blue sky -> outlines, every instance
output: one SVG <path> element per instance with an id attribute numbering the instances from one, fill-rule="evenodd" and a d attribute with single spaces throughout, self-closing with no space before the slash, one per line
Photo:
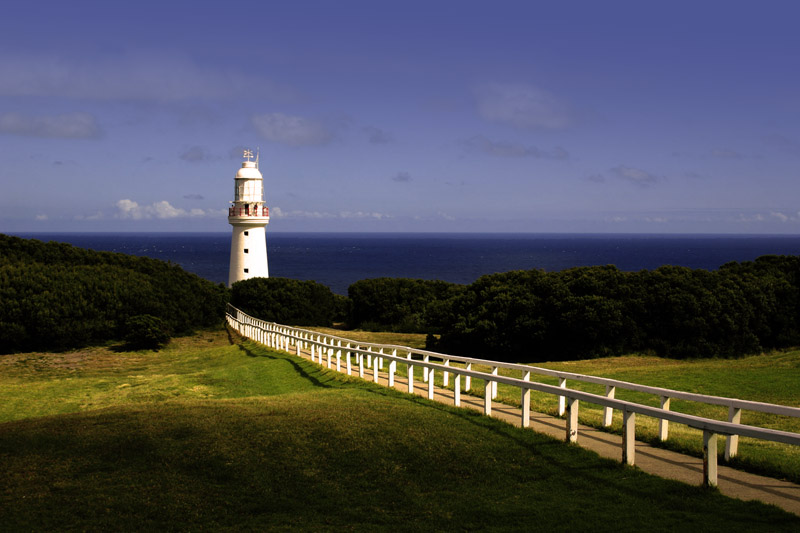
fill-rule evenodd
<path id="1" fill-rule="evenodd" d="M 45 2 L 5 3 L 0 21 L 0 231 L 229 231 L 226 215 L 242 147 L 259 149 L 272 231 L 413 231 L 723 233 L 798 233 L 800 217 L 800 3 L 792 1 L 548 2 L 401 1 L 251 2 Z"/>

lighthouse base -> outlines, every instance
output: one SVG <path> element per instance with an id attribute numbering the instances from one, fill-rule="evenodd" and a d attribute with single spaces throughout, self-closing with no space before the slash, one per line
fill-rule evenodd
<path id="1" fill-rule="evenodd" d="M 239 225 L 233 225 L 229 273 L 229 287 L 235 282 L 256 277 L 269 277 L 265 232 L 265 226 Z"/>

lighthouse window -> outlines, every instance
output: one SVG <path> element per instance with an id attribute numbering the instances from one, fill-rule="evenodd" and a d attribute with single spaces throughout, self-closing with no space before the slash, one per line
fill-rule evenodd
<path id="1" fill-rule="evenodd" d="M 249 269 L 245 268 L 244 271 L 244 273 L 249 273 Z"/>
<path id="2" fill-rule="evenodd" d="M 249 234 L 248 230 L 247 232 L 246 230 L 244 233 L 245 236 L 248 236 Z"/>
<path id="3" fill-rule="evenodd" d="M 249 249 L 244 249 L 244 253 L 249 253 Z"/>

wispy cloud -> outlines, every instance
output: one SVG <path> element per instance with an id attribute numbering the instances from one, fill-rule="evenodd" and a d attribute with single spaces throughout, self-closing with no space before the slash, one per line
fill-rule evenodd
<path id="1" fill-rule="evenodd" d="M 14 112 L 0 115 L 0 132 L 14 135 L 49 138 L 83 139 L 100 137 L 100 130 L 94 117 L 87 113 L 80 112 L 57 115 L 43 116 L 30 116 Z"/>
<path id="2" fill-rule="evenodd" d="M 711 154 L 713 157 L 725 159 L 745 159 L 747 156 L 739 152 L 734 150 L 724 149 L 716 149 L 711 151 Z"/>
<path id="3" fill-rule="evenodd" d="M 493 141 L 481 135 L 462 141 L 462 145 L 469 150 L 483 153 L 494 156 L 503 157 L 529 157 L 562 160 L 567 160 L 570 156 L 566 150 L 560 147 L 556 147 L 551 150 L 543 150 L 535 146 L 525 146 L 521 144 L 501 141 Z"/>
<path id="4" fill-rule="evenodd" d="M 765 137 L 764 141 L 768 144 L 790 154 L 800 156 L 800 141 L 780 134 L 774 134 Z"/>
<path id="5" fill-rule="evenodd" d="M 373 144 L 386 144 L 394 141 L 393 136 L 387 132 L 381 129 L 376 127 L 369 126 L 362 129 L 367 133 L 368 141 Z"/>
<path id="6" fill-rule="evenodd" d="M 219 69 L 200 65 L 183 55 L 157 50 L 114 55 L 101 60 L 94 58 L 91 62 L 81 59 L 50 54 L 0 54 L 0 96 L 50 96 L 97 100 L 155 101 L 162 102 L 196 100 L 230 99 L 257 94 L 262 98 L 285 101 L 293 98 L 292 90 L 266 79 L 239 71 Z"/>
<path id="7" fill-rule="evenodd" d="M 305 146 L 326 144 L 333 138 L 333 134 L 321 123 L 304 117 L 286 115 L 282 113 L 268 113 L 251 116 L 251 121 L 257 132 L 269 141 L 295 146 Z"/>
<path id="8" fill-rule="evenodd" d="M 474 91 L 479 115 L 489 121 L 509 124 L 521 128 L 563 129 L 568 127 L 572 121 L 567 106 L 559 99 L 547 92 L 532 85 L 517 83 L 489 83 L 477 87 Z"/>
<path id="9" fill-rule="evenodd" d="M 128 199 L 123 199 L 116 202 L 117 211 L 114 215 L 115 218 L 139 220 L 146 219 L 167 219 L 192 217 L 216 216 L 220 213 L 214 210 L 192 209 L 188 211 L 184 209 L 172 206 L 168 201 L 163 201 L 155 202 L 149 205 L 140 205 L 135 201 Z"/>
<path id="10" fill-rule="evenodd" d="M 652 174 L 640 169 L 621 165 L 611 169 L 610 172 L 619 178 L 642 187 L 649 187 L 654 185 L 663 180 L 663 177 Z"/>
<path id="11" fill-rule="evenodd" d="M 200 194 L 192 193 L 194 194 L 187 194 L 183 196 L 184 199 L 193 200 L 203 200 L 204 196 Z"/>
<path id="12" fill-rule="evenodd" d="M 402 182 L 408 182 L 412 179 L 409 173 L 407 172 L 398 172 L 395 176 L 391 177 L 392 181 L 404 183 Z"/>
<path id="13" fill-rule="evenodd" d="M 297 219 L 365 219 L 369 218 L 378 220 L 392 218 L 391 215 L 378 212 L 356 211 L 342 211 L 334 213 L 328 212 L 299 210 L 285 211 L 276 205 L 270 209 L 270 214 L 276 218 Z"/>
<path id="14" fill-rule="evenodd" d="M 200 146 L 192 146 L 181 153 L 179 157 L 183 160 L 189 162 L 198 162 L 206 160 L 213 159 L 208 150 Z"/>

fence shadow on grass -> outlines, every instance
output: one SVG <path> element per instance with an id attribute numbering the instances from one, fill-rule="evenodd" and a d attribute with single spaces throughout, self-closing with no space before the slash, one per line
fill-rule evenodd
<path id="1" fill-rule="evenodd" d="M 310 382 L 314 387 L 327 388 L 332 388 L 332 385 L 320 380 L 317 376 L 322 376 L 323 374 L 317 366 L 311 363 L 307 363 L 303 360 L 297 361 L 297 357 L 274 352 L 270 352 L 268 348 L 259 345 L 259 352 L 253 350 L 244 344 L 247 339 L 233 332 L 231 328 L 227 328 L 227 332 L 230 343 L 237 346 L 239 350 L 244 352 L 248 357 L 257 358 L 264 358 L 274 360 L 280 360 L 289 363 L 300 376 Z M 333 381 L 336 379 L 330 376 L 329 381 Z"/>

